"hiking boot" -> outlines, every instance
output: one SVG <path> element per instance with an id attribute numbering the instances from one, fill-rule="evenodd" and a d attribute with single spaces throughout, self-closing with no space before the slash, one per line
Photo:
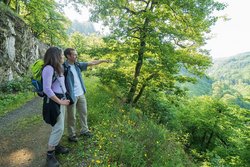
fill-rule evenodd
<path id="1" fill-rule="evenodd" d="M 49 167 L 59 167 L 60 165 L 60 164 L 56 158 L 55 156 L 55 152 L 54 152 L 50 154 L 48 153 L 47 152 L 46 166 Z"/>
<path id="2" fill-rule="evenodd" d="M 78 138 L 75 136 L 70 136 L 72 137 L 68 137 L 68 141 L 71 142 L 78 142 Z"/>
<path id="3" fill-rule="evenodd" d="M 94 135 L 89 131 L 85 132 L 81 132 L 80 135 L 81 136 L 88 137 L 86 138 L 90 138 Z"/>
<path id="4" fill-rule="evenodd" d="M 65 154 L 69 153 L 69 149 L 65 147 L 58 144 L 59 145 L 55 146 L 55 153 L 58 154 Z"/>

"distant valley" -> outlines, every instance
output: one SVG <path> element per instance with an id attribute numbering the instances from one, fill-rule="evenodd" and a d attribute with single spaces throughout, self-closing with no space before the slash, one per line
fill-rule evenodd
<path id="1" fill-rule="evenodd" d="M 218 59 L 213 60 L 213 64 L 207 71 L 207 77 L 199 78 L 196 84 L 189 84 L 184 85 L 189 89 L 189 95 L 194 96 L 209 95 L 223 100 L 232 104 L 236 104 L 244 108 L 250 109 L 250 52 L 245 52 L 231 57 Z"/>

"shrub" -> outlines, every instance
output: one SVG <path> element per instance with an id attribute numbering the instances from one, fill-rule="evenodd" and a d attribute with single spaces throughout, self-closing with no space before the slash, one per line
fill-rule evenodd
<path id="1" fill-rule="evenodd" d="M 0 92 L 7 93 L 14 93 L 21 92 L 30 91 L 32 90 L 32 86 L 30 80 L 30 78 L 26 77 L 22 78 L 20 78 L 16 79 L 0 84 Z"/>

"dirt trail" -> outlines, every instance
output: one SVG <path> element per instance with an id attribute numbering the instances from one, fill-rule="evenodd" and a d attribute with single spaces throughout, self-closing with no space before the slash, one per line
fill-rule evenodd
<path id="1" fill-rule="evenodd" d="M 50 126 L 44 123 L 42 120 L 41 110 L 42 106 L 42 98 L 36 97 L 21 107 L 9 113 L 5 116 L 0 118 L 0 167 L 40 167 L 45 166 L 46 150 L 48 138 L 50 131 Z M 34 118 L 36 115 L 41 117 L 41 121 L 35 121 L 34 125 L 33 123 L 25 124 L 20 126 L 18 123 L 25 118 Z"/>

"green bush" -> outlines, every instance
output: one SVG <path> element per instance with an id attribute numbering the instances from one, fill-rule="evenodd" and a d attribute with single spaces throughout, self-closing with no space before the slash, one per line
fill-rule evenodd
<path id="1" fill-rule="evenodd" d="M 133 111 L 130 111 L 131 113 L 127 115 L 124 115 L 123 120 L 118 125 L 117 129 L 111 130 L 114 132 L 119 130 L 120 133 L 113 139 L 108 148 L 108 152 L 109 152 L 111 156 L 111 160 L 115 162 L 119 162 L 127 166 L 139 166 L 137 167 L 146 166 L 156 166 L 154 167 L 163 166 L 168 166 L 172 167 L 179 166 L 196 166 L 191 163 L 182 148 L 182 145 L 177 143 L 176 135 L 166 130 L 165 127 L 162 127 L 149 120 L 146 118 L 140 119 L 142 118 L 131 116 Z M 119 128 L 123 126 L 123 131 Z"/>
<path id="2" fill-rule="evenodd" d="M 9 94 L 3 93 L 1 94 L 0 101 L 0 117 L 5 115 L 7 113 L 21 106 L 26 102 L 30 100 L 35 97 L 33 93 L 31 92 L 21 92 L 13 94 L 7 93 Z"/>
<path id="3" fill-rule="evenodd" d="M 22 78 L 16 79 L 6 82 L 5 82 L 1 84 L 0 85 L 0 92 L 7 93 L 14 93 L 21 92 L 30 91 L 32 90 L 32 86 L 31 83 L 30 78 L 26 77 Z"/>
<path id="4" fill-rule="evenodd" d="M 15 79 L 11 81 L 2 83 L 0 85 L 0 91 L 1 95 L 0 98 L 0 116 L 4 116 L 7 113 L 21 106 L 26 102 L 34 98 L 34 94 L 31 91 L 33 87 L 32 86 L 30 80 L 30 78 L 26 76 L 27 77 Z"/>
<path id="5" fill-rule="evenodd" d="M 180 106 L 176 107 L 175 112 L 175 118 L 171 122 L 172 125 L 176 125 L 173 130 L 179 133 L 180 136 L 184 136 L 187 135 L 187 139 L 186 146 L 190 150 L 191 154 L 201 161 L 206 161 L 212 164 L 212 166 L 247 166 L 248 160 L 243 155 L 247 152 L 248 146 L 246 139 L 249 133 L 246 122 L 247 122 L 247 116 L 248 111 L 237 106 L 233 106 L 229 105 L 211 97 L 207 96 L 201 96 L 187 101 Z"/>

